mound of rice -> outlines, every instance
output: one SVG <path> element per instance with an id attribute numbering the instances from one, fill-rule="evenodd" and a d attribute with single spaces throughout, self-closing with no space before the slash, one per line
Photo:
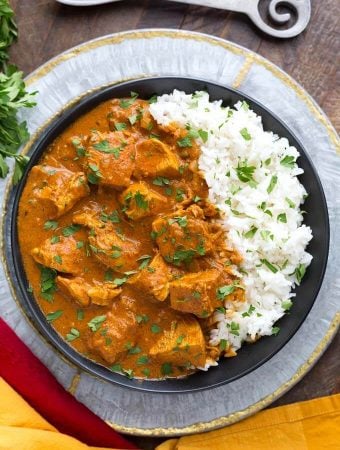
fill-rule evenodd
<path id="1" fill-rule="evenodd" d="M 209 188 L 210 201 L 216 205 L 222 213 L 224 226 L 227 231 L 228 241 L 244 258 L 239 274 L 246 291 L 246 303 L 234 304 L 225 303 L 225 311 L 215 312 L 218 326 L 211 331 L 211 345 L 217 345 L 223 340 L 227 341 L 235 351 L 241 347 L 243 341 L 255 340 L 259 336 L 278 334 L 279 328 L 272 325 L 291 308 L 294 284 L 299 284 L 312 257 L 305 249 L 312 236 L 311 229 L 303 224 L 303 216 L 300 207 L 307 194 L 297 177 L 304 171 L 295 164 L 299 154 L 295 147 L 290 146 L 288 140 L 263 129 L 261 118 L 251 110 L 246 102 L 239 102 L 232 108 L 222 106 L 222 101 L 210 102 L 207 92 L 197 92 L 191 96 L 176 90 L 171 94 L 158 97 L 157 102 L 150 105 L 150 112 L 159 124 L 166 125 L 172 122 L 194 131 L 194 136 L 201 148 L 199 167 L 203 172 Z"/>

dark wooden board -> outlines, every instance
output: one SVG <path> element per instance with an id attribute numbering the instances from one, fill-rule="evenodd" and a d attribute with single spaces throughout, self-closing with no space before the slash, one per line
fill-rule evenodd
<path id="1" fill-rule="evenodd" d="M 338 132 L 340 131 L 340 116 L 338 109 L 340 98 L 340 85 L 336 70 L 339 65 L 340 36 L 337 24 L 340 13 L 340 1 L 334 0 L 312 1 L 312 18 L 307 30 L 301 35 L 291 40 L 279 40 L 271 38 L 258 31 L 245 16 L 230 12 L 158 0 L 127 0 L 116 3 L 95 7 L 79 8 L 60 5 L 53 0 L 11 0 L 19 28 L 19 40 L 11 48 L 11 61 L 19 66 L 25 73 L 29 73 L 50 58 L 71 47 L 93 38 L 120 31 L 139 28 L 164 27 L 204 32 L 230 40 L 257 52 L 272 61 L 296 79 L 309 92 L 328 115 Z M 271 406 L 277 406 L 340 392 L 340 339 L 339 334 L 310 373 L 291 390 Z M 162 439 L 142 438 L 132 438 L 141 448 L 152 449 Z"/>

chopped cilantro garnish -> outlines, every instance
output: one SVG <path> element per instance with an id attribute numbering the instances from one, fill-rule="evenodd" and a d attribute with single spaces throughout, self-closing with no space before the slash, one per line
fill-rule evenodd
<path id="1" fill-rule="evenodd" d="M 247 164 L 245 161 L 242 165 L 240 161 L 237 166 L 236 171 L 237 175 L 240 181 L 245 182 L 245 183 L 250 182 L 254 184 L 256 184 L 256 182 L 253 177 L 256 167 L 254 166 L 247 166 Z"/>
<path id="2" fill-rule="evenodd" d="M 178 146 L 182 148 L 188 147 L 192 147 L 192 141 L 189 135 L 186 136 L 178 140 L 177 141 Z"/>
<path id="3" fill-rule="evenodd" d="M 280 327 L 272 327 L 272 335 L 276 335 L 274 336 L 278 335 L 278 334 L 280 331 Z"/>
<path id="4" fill-rule="evenodd" d="M 281 305 L 284 310 L 285 311 L 289 311 L 291 308 L 293 303 L 292 302 L 290 299 L 286 299 L 288 300 L 282 301 Z"/>
<path id="5" fill-rule="evenodd" d="M 156 334 L 161 332 L 161 328 L 156 324 L 152 324 L 151 327 L 151 332 Z"/>
<path id="6" fill-rule="evenodd" d="M 53 259 L 56 263 L 60 265 L 61 263 L 62 265 L 62 257 L 59 255 L 55 255 L 53 258 Z"/>
<path id="7" fill-rule="evenodd" d="M 305 264 L 299 264 L 297 268 L 296 268 L 294 272 L 296 279 L 297 284 L 300 284 L 304 276 L 306 271 L 306 267 Z"/>
<path id="8" fill-rule="evenodd" d="M 187 216 L 178 216 L 168 220 L 170 225 L 174 223 L 178 223 L 179 226 L 183 228 L 184 228 L 188 225 Z"/>
<path id="9" fill-rule="evenodd" d="M 240 326 L 238 323 L 232 321 L 230 325 L 230 333 L 234 335 L 239 336 L 239 332 Z"/>
<path id="10" fill-rule="evenodd" d="M 124 123 L 115 123 L 115 127 L 117 131 L 121 131 L 126 129 L 127 127 L 128 126 Z"/>
<path id="11" fill-rule="evenodd" d="M 267 189 L 267 192 L 270 193 L 272 192 L 277 183 L 278 179 L 279 178 L 275 175 L 274 174 L 271 178 L 269 185 Z"/>
<path id="12" fill-rule="evenodd" d="M 66 339 L 69 343 L 70 342 L 80 337 L 80 331 L 75 328 L 71 328 L 69 333 L 66 335 Z"/>
<path id="13" fill-rule="evenodd" d="M 136 317 L 137 324 L 138 323 L 145 323 L 149 321 L 149 317 L 145 314 L 138 314 Z"/>
<path id="14" fill-rule="evenodd" d="M 250 305 L 247 312 L 242 313 L 242 317 L 250 317 L 250 315 L 254 312 L 256 308 L 252 305 Z"/>
<path id="15" fill-rule="evenodd" d="M 55 244 L 59 242 L 60 241 L 60 237 L 58 236 L 52 236 L 50 240 L 51 244 Z"/>
<path id="16" fill-rule="evenodd" d="M 123 146 L 113 147 L 111 145 L 108 140 L 103 140 L 98 143 L 94 144 L 93 147 L 97 150 L 103 153 L 109 154 L 113 154 L 116 159 L 118 159 L 123 148 Z"/>
<path id="17" fill-rule="evenodd" d="M 247 128 L 244 128 L 240 130 L 240 133 L 243 138 L 247 141 L 251 140 L 251 136 Z"/>
<path id="18" fill-rule="evenodd" d="M 227 347 L 228 341 L 225 339 L 221 339 L 219 345 L 220 352 L 221 351 L 225 351 Z"/>
<path id="19" fill-rule="evenodd" d="M 94 332 L 98 330 L 106 319 L 106 315 L 99 315 L 101 316 L 96 316 L 91 319 L 87 324 L 93 333 Z"/>
<path id="20" fill-rule="evenodd" d="M 271 263 L 266 259 L 262 259 L 260 260 L 262 264 L 263 264 L 270 270 L 274 273 L 277 273 L 278 271 L 278 269 Z"/>
<path id="21" fill-rule="evenodd" d="M 130 99 L 122 99 L 120 102 L 120 106 L 122 109 L 126 109 L 130 107 L 135 101 L 138 97 L 138 94 L 134 92 L 132 92 L 130 93 L 131 97 Z"/>
<path id="22" fill-rule="evenodd" d="M 135 195 L 134 196 L 135 202 L 137 207 L 142 209 L 147 210 L 149 205 L 148 201 L 146 199 L 145 201 L 145 196 L 138 191 L 137 191 Z"/>
<path id="23" fill-rule="evenodd" d="M 81 309 L 77 309 L 77 320 L 80 321 L 84 319 L 84 311 Z"/>
<path id="24" fill-rule="evenodd" d="M 67 227 L 63 228 L 62 233 L 65 237 L 67 237 L 71 236 L 76 233 L 80 229 L 80 225 L 78 225 L 74 224 Z"/>
<path id="25" fill-rule="evenodd" d="M 144 315 L 138 315 L 136 316 L 136 320 L 138 324 L 145 323 L 147 323 L 149 321 L 149 317 L 147 315 L 143 314 Z"/>
<path id="26" fill-rule="evenodd" d="M 243 234 L 244 237 L 248 239 L 253 238 L 256 233 L 258 229 L 257 227 L 253 226 L 252 226 L 249 231 Z"/>
<path id="27" fill-rule="evenodd" d="M 228 285 L 222 286 L 217 289 L 217 294 L 216 292 L 217 299 L 222 300 L 224 300 L 226 296 L 227 296 L 233 293 L 236 287 L 236 285 L 235 284 L 232 284 Z"/>
<path id="28" fill-rule="evenodd" d="M 281 213 L 283 214 L 279 214 L 277 217 L 277 219 L 279 222 L 286 223 L 287 223 L 287 220 L 286 213 Z"/>
<path id="29" fill-rule="evenodd" d="M 102 174 L 101 174 L 98 166 L 94 164 L 89 164 L 88 167 L 90 170 L 90 171 L 87 175 L 87 177 L 88 181 L 92 184 L 98 184 L 100 178 L 102 178 Z"/>
<path id="30" fill-rule="evenodd" d="M 296 207 L 295 203 L 291 201 L 287 196 L 285 199 L 287 203 L 290 208 L 294 208 Z"/>
<path id="31" fill-rule="evenodd" d="M 117 285 L 117 286 L 121 286 L 122 285 L 127 281 L 127 277 L 122 277 L 124 278 L 115 278 L 113 281 L 113 283 Z"/>
<path id="32" fill-rule="evenodd" d="M 140 356 L 137 360 L 137 364 L 140 365 L 148 364 L 149 360 L 148 356 L 144 355 Z"/>
<path id="33" fill-rule="evenodd" d="M 40 284 L 41 294 L 42 298 L 43 298 L 49 302 L 53 302 L 53 295 L 57 288 L 55 281 L 56 275 L 57 277 L 57 272 L 53 269 L 52 269 L 42 266 L 41 269 L 41 275 Z"/>
<path id="34" fill-rule="evenodd" d="M 165 362 L 167 363 L 163 363 L 161 367 L 161 371 L 162 375 L 166 376 L 167 375 L 171 374 L 173 372 L 172 365 L 170 362 Z"/>
<path id="35" fill-rule="evenodd" d="M 157 100 L 158 96 L 156 94 L 152 96 L 148 101 L 149 104 L 152 104 L 157 102 Z"/>
<path id="36" fill-rule="evenodd" d="M 57 319 L 61 317 L 63 313 L 63 311 L 61 310 L 57 310 L 57 311 L 50 313 L 49 312 L 46 316 L 46 318 L 48 322 L 52 322 Z"/>
<path id="37" fill-rule="evenodd" d="M 111 214 L 107 214 L 106 212 L 102 211 L 100 214 L 100 220 L 106 223 L 107 222 L 109 221 L 113 223 L 119 223 L 120 221 L 120 219 L 119 214 L 117 210 L 113 210 Z"/>
<path id="38" fill-rule="evenodd" d="M 208 139 L 209 134 L 208 133 L 207 131 L 200 129 L 198 131 L 199 138 L 200 137 L 204 144 L 205 143 L 206 143 Z"/>
<path id="39" fill-rule="evenodd" d="M 128 353 L 131 354 L 137 354 L 141 353 L 141 351 L 140 347 L 136 346 L 135 347 L 131 347 L 128 349 Z"/>
<path id="40" fill-rule="evenodd" d="M 44 223 L 44 229 L 47 230 L 56 230 L 57 226 L 58 228 L 58 223 L 57 221 L 49 220 Z"/>
<path id="41" fill-rule="evenodd" d="M 281 165 L 288 168 L 293 168 L 295 165 L 295 158 L 296 157 L 287 155 L 287 156 L 284 157 L 280 162 Z"/>
<path id="42" fill-rule="evenodd" d="M 144 269 L 149 265 L 151 258 L 151 256 L 149 255 L 143 255 L 136 260 L 141 262 L 141 263 L 139 267 L 140 270 Z"/>
<path id="43" fill-rule="evenodd" d="M 170 180 L 164 177 L 159 176 L 154 179 L 152 183 L 157 186 L 164 186 L 169 185 L 170 181 Z"/>

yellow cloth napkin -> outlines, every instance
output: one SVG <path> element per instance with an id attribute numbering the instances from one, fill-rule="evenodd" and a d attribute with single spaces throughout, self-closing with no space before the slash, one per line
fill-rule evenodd
<path id="1" fill-rule="evenodd" d="M 222 429 L 206 433 L 169 440 L 158 446 L 156 450 L 324 450 L 340 450 L 340 394 L 329 397 L 325 397 L 263 411 L 243 421 Z"/>
<path id="2" fill-rule="evenodd" d="M 104 450 L 103 448 L 87 446 L 76 439 L 67 435 L 60 433 L 42 417 L 18 394 L 0 377 L 0 450 L 98 450 Z"/>
<path id="3" fill-rule="evenodd" d="M 263 411 L 243 421 L 217 431 L 169 440 L 158 446 L 156 450 L 305 450 L 335 450 L 340 449 L 340 394 Z M 44 419 L 0 377 L 0 450 L 104 450 L 97 447 L 90 447 L 71 437 L 59 432 Z"/>

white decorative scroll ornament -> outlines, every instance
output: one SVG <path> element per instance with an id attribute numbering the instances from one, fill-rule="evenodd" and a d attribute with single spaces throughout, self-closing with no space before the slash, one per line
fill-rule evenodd
<path id="1" fill-rule="evenodd" d="M 309 22 L 311 14 L 311 7 L 310 0 L 270 0 L 268 7 L 269 16 L 275 22 L 281 26 L 288 23 L 292 18 L 291 12 L 283 13 L 277 11 L 278 6 L 284 6 L 294 11 L 296 18 L 295 23 L 287 29 L 278 29 L 266 23 L 261 16 L 259 9 L 260 0 L 168 0 L 178 2 L 228 10 L 246 14 L 260 30 L 272 36 L 279 38 L 291 38 L 296 36 L 302 32 L 307 26 Z M 62 3 L 75 6 L 85 6 L 96 5 L 113 2 L 119 0 L 56 0 Z"/>

